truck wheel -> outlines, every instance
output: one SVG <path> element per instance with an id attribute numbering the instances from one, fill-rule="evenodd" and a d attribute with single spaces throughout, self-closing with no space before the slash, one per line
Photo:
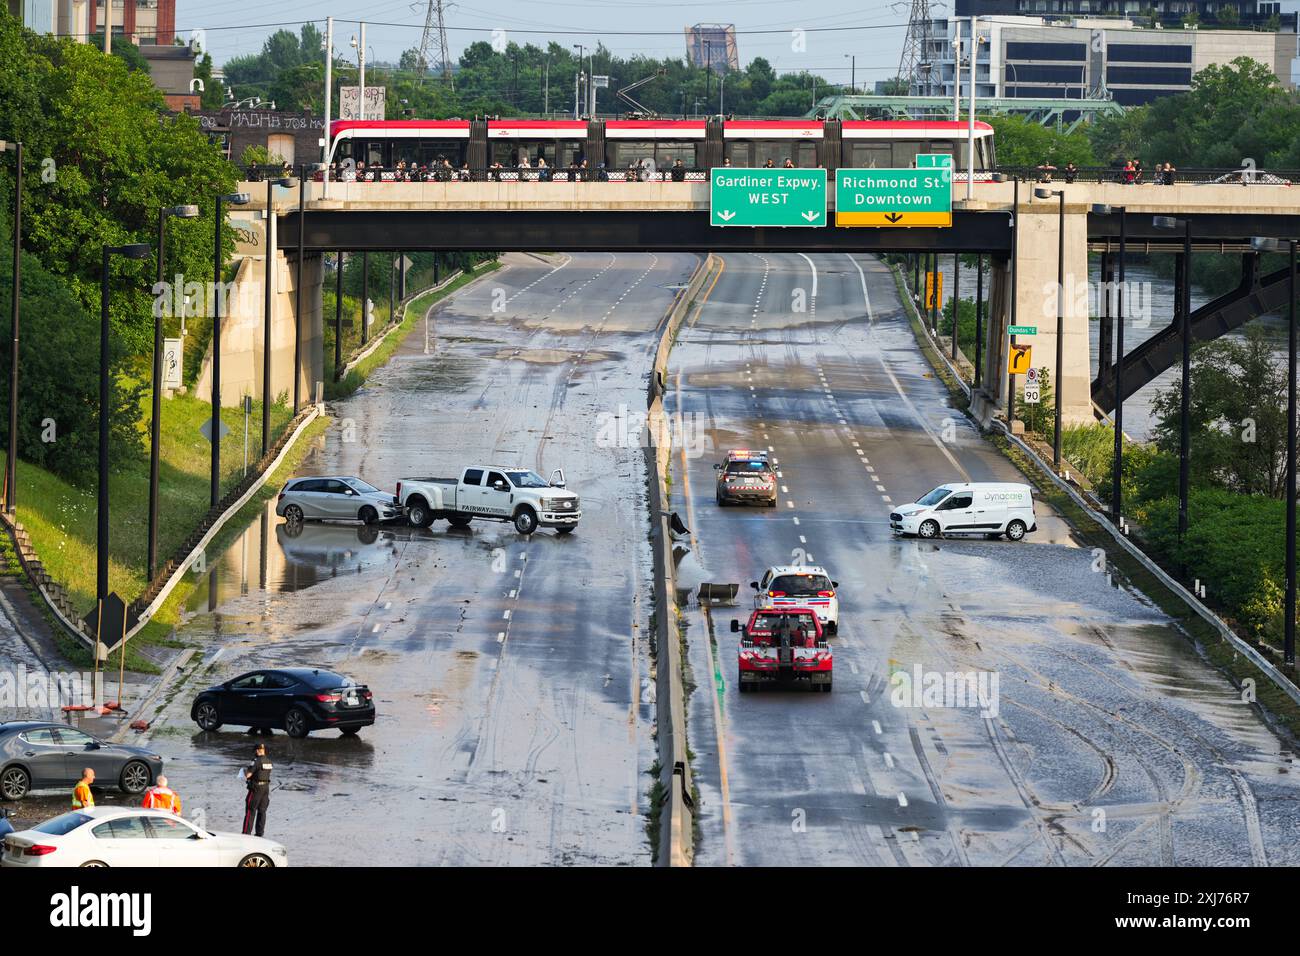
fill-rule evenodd
<path id="1" fill-rule="evenodd" d="M 825 630 L 828 635 L 838 635 L 838 621 L 828 621 Z"/>
<path id="2" fill-rule="evenodd" d="M 515 515 L 514 522 L 514 527 L 518 533 L 527 535 L 533 533 L 537 526 L 537 519 L 535 514 L 530 508 L 523 508 Z"/>
<path id="3" fill-rule="evenodd" d="M 466 516 L 454 516 L 447 519 L 451 527 L 459 529 L 468 528 L 473 518 Z"/>
<path id="4" fill-rule="evenodd" d="M 1006 532 L 1007 538 L 1012 541 L 1019 541 L 1023 539 L 1026 533 L 1026 526 L 1023 521 L 1016 519 L 1008 524 Z"/>
<path id="5" fill-rule="evenodd" d="M 567 535 L 572 533 L 576 529 L 575 526 L 562 526 L 556 528 L 557 534 L 563 535 Z"/>
<path id="6" fill-rule="evenodd" d="M 938 537 L 940 533 L 940 528 L 937 522 L 933 520 L 926 520 L 918 527 L 918 536 L 924 539 L 933 539 Z"/>
<path id="7" fill-rule="evenodd" d="M 358 517 L 361 522 L 367 525 L 373 524 L 377 522 L 379 518 L 377 510 L 371 506 L 365 506 L 358 512 Z"/>
<path id="8" fill-rule="evenodd" d="M 828 693 L 832 692 L 833 683 L 832 680 L 827 680 L 821 687 L 821 691 L 824 693 Z"/>
<path id="9" fill-rule="evenodd" d="M 422 498 L 414 498 L 408 504 L 408 509 L 407 513 L 408 521 L 412 526 L 423 528 L 429 527 L 433 520 L 432 512 Z"/>
<path id="10" fill-rule="evenodd" d="M 742 679 L 744 678 L 738 678 L 738 688 L 740 693 L 746 693 L 751 690 L 751 686 Z"/>

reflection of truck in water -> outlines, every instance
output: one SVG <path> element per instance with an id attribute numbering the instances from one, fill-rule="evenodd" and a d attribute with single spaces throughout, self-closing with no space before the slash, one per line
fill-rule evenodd
<path id="1" fill-rule="evenodd" d="M 807 681 L 814 691 L 830 692 L 832 688 L 833 653 L 824 635 L 816 613 L 808 608 L 770 608 L 755 610 L 746 626 L 736 619 L 731 620 L 731 631 L 743 633 L 738 646 L 738 685 L 742 693 L 755 689 L 763 683 L 792 683 L 796 681 Z"/>
<path id="2" fill-rule="evenodd" d="M 465 528 L 475 518 L 512 522 L 519 533 L 530 534 L 539 527 L 553 527 L 561 534 L 572 533 L 581 516 L 578 495 L 566 490 L 563 471 L 557 468 L 548 481 L 527 469 L 490 465 L 465 467 L 459 479 L 438 477 L 404 478 L 397 483 L 396 498 L 412 526 L 427 527 L 439 518 L 446 518 L 452 527 Z"/>

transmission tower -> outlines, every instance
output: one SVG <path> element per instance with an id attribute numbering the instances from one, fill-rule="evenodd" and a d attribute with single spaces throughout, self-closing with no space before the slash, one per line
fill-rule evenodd
<path id="1" fill-rule="evenodd" d="M 444 77 L 454 87 L 445 19 L 444 0 L 429 0 L 426 13 L 426 18 L 419 51 L 420 69 L 421 74 L 428 68 L 430 51 L 435 31 L 437 34 L 441 69 Z"/>
<path id="2" fill-rule="evenodd" d="M 932 20 L 929 0 L 911 0 L 911 10 L 899 68 L 898 76 L 908 81 L 910 94 L 925 95 L 929 93 L 930 77 L 932 67 L 930 45 Z"/>

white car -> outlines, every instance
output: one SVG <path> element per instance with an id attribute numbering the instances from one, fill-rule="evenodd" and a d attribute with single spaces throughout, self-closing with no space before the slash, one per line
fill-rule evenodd
<path id="1" fill-rule="evenodd" d="M 286 848 L 268 839 L 253 836 L 210 832 L 169 811 L 107 806 L 70 811 L 27 830 L 7 834 L 0 849 L 0 867 L 282 867 L 288 865 Z"/>
<path id="2" fill-rule="evenodd" d="M 832 635 L 838 633 L 838 582 L 832 581 L 823 567 L 809 565 L 777 566 L 768 568 L 760 580 L 751 582 L 751 586 L 756 592 L 755 607 L 762 609 L 797 607 L 813 610 L 826 633 Z"/>
<path id="3" fill-rule="evenodd" d="M 992 538 L 1005 534 L 1010 541 L 1021 541 L 1026 534 L 1037 530 L 1032 490 L 1028 484 L 1006 483 L 975 483 L 959 482 L 939 486 L 912 504 L 901 506 L 890 514 L 890 526 L 895 534 L 916 536 L 931 539 L 950 534 L 984 534 Z"/>

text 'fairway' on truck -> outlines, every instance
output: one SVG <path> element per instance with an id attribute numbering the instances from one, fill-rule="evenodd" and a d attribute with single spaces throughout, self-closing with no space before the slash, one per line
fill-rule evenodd
<path id="1" fill-rule="evenodd" d="M 557 468 L 548 482 L 531 470 L 495 465 L 478 465 L 465 468 L 460 478 L 423 477 L 402 479 L 397 483 L 396 499 L 405 510 L 409 521 L 413 526 L 427 527 L 439 518 L 446 518 L 452 527 L 465 528 L 476 518 L 512 522 L 519 533 L 530 534 L 539 527 L 552 527 L 562 534 L 572 533 L 581 517 L 578 495 L 566 490 L 563 471 Z"/>

